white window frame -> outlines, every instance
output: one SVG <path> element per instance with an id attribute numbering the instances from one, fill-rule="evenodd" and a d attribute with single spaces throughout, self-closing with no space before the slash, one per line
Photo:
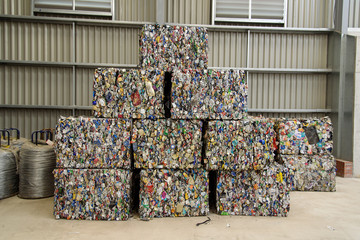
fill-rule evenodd
<path id="1" fill-rule="evenodd" d="M 111 12 L 95 11 L 76 10 L 76 0 L 72 0 L 72 10 L 61 9 L 45 8 L 36 8 L 35 5 L 35 0 L 31 0 L 32 4 L 32 14 L 37 13 L 50 13 L 78 15 L 84 15 L 101 16 L 105 16 L 112 17 L 113 21 L 115 16 L 114 11 L 114 0 L 111 0 Z"/>
<path id="2" fill-rule="evenodd" d="M 214 25 L 216 21 L 217 22 L 225 22 L 254 23 L 261 23 L 280 24 L 284 24 L 284 27 L 286 27 L 287 11 L 287 0 L 284 0 L 283 18 L 281 19 L 262 19 L 252 18 L 252 0 L 249 0 L 249 9 L 248 18 L 232 18 L 216 17 L 216 0 L 212 0 L 212 25 Z"/>

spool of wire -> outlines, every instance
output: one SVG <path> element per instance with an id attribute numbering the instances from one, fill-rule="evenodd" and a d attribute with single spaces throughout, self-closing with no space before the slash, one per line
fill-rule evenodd
<path id="1" fill-rule="evenodd" d="M 8 131 L 4 130 L 1 130 L 3 136 L 4 136 L 7 131 L 8 134 L 8 141 L 7 145 L 1 145 L 2 142 L 0 142 L 0 195 L 0 199 L 2 199 L 16 195 L 18 192 L 18 188 L 19 180 L 17 172 L 17 167 L 16 154 L 10 147 L 10 135 Z"/>
<path id="2" fill-rule="evenodd" d="M 52 172 L 54 170 L 56 163 L 56 156 L 53 147 L 48 145 L 45 141 L 38 141 L 37 137 L 39 133 L 44 133 L 44 131 L 37 131 L 33 133 L 31 142 L 25 143 L 22 147 L 20 151 L 19 175 L 20 179 L 19 188 L 19 197 L 33 199 L 37 198 L 41 198 L 53 196 L 54 192 L 54 178 Z M 36 135 L 35 142 L 33 137 L 35 133 Z M 46 138 L 48 140 L 48 132 Z"/>

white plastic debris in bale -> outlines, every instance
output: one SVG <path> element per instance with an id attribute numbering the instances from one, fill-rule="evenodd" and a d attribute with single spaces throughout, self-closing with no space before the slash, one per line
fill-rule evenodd
<path id="1" fill-rule="evenodd" d="M 323 192 L 336 191 L 336 162 L 335 158 L 331 155 L 281 155 L 280 158 L 281 162 L 288 170 L 288 178 L 285 180 L 288 181 L 291 190 L 304 191 L 321 191 Z"/>
<path id="2" fill-rule="evenodd" d="M 266 167 L 260 171 L 243 171 L 239 172 L 235 171 L 218 171 L 217 184 L 217 213 L 223 215 L 235 215 L 258 216 L 287 216 L 290 209 L 290 203 L 289 186 L 286 180 L 287 174 L 286 169 L 282 166 L 275 163 Z"/>
<path id="3" fill-rule="evenodd" d="M 110 119 L 81 117 L 77 118 L 71 117 L 67 118 L 61 117 L 58 122 L 56 129 L 55 140 L 55 149 L 57 156 L 57 168 L 123 168 L 128 169 L 131 165 L 130 153 L 131 121 L 122 119 Z"/>
<path id="4" fill-rule="evenodd" d="M 162 69 L 165 71 L 171 71 L 175 69 L 206 69 L 208 64 L 208 35 L 207 28 L 199 27 L 176 26 L 160 25 L 144 25 L 141 31 L 140 38 L 140 67 L 145 69 L 150 68 L 155 68 Z"/>
<path id="5" fill-rule="evenodd" d="M 324 117 L 325 118 L 293 119 L 279 119 L 277 123 L 277 130 L 279 145 L 279 153 L 284 155 L 296 155 L 300 154 L 303 155 L 326 154 L 331 154 L 333 149 L 333 129 L 331 121 L 329 117 Z"/>
<path id="6" fill-rule="evenodd" d="M 191 170 L 173 170 L 157 169 L 149 170 L 141 170 L 140 177 L 140 200 L 139 213 L 141 219 L 150 219 L 154 217 L 166 217 L 189 216 L 202 216 L 207 215 L 209 211 L 208 194 L 208 173 L 204 170 L 193 169 Z"/>
<path id="7" fill-rule="evenodd" d="M 276 144 L 275 139 L 274 123 L 271 119 L 259 117 L 254 118 L 250 117 L 242 120 L 225 120 L 209 121 L 205 138 L 205 151 L 207 167 L 210 170 L 235 170 L 235 171 L 252 169 L 259 170 L 274 162 L 275 148 Z"/>
<path id="8" fill-rule="evenodd" d="M 62 218 L 69 219 L 104 220 L 127 220 L 130 216 L 130 207 L 131 203 L 130 194 L 130 187 L 132 173 L 128 170 L 110 169 L 54 169 L 55 185 L 55 197 L 54 214 L 57 219 Z"/>
<path id="9" fill-rule="evenodd" d="M 164 79 L 165 75 L 164 71 L 157 69 L 135 70 L 124 70 L 113 68 L 100 68 L 95 71 L 93 90 L 93 108 L 95 117 L 120 118 L 163 118 L 165 113 L 163 104 L 164 100 Z"/>
<path id="10" fill-rule="evenodd" d="M 202 134 L 202 122 L 198 120 L 179 120 L 161 119 L 155 120 L 143 119 L 143 120 L 134 120 L 132 140 L 135 161 L 134 166 L 137 168 L 163 168 L 184 169 L 201 168 Z"/>

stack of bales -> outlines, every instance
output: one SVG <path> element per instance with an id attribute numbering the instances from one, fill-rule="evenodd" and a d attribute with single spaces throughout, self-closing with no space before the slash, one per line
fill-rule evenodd
<path id="1" fill-rule="evenodd" d="M 324 118 L 296 119 L 279 119 L 276 125 L 279 147 L 279 161 L 283 166 L 287 168 L 289 172 L 289 176 L 287 180 L 290 185 L 291 190 L 306 191 L 336 191 L 336 161 L 332 155 L 333 143 L 332 137 L 333 133 L 332 123 L 329 117 Z"/>
<path id="2" fill-rule="evenodd" d="M 242 120 L 216 121 L 210 121 L 206 137 L 206 149 L 207 167 L 211 170 L 217 170 L 217 213 L 224 215 L 281 216 L 286 216 L 290 208 L 290 201 L 288 184 L 286 182 L 287 171 L 284 167 L 274 161 L 276 143 L 275 140 L 274 122 L 270 119 L 258 117 L 254 118 L 250 117 Z"/>

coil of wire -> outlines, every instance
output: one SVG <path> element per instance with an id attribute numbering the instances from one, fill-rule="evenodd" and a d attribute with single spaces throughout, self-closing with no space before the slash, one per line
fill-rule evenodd
<path id="1" fill-rule="evenodd" d="M 2 199 L 10 197 L 16 195 L 18 192 L 18 188 L 19 180 L 17 172 L 16 157 L 14 152 L 9 149 L 1 148 L 0 151 L 0 199 Z"/>
<path id="2" fill-rule="evenodd" d="M 28 142 L 23 145 L 20 151 L 19 176 L 20 180 L 19 185 L 19 197 L 32 199 L 39 198 L 43 198 L 53 196 L 54 192 L 54 178 L 52 172 L 55 167 L 56 163 L 56 156 L 54 150 L 52 146 L 47 145 L 45 141 L 39 141 L 37 145 L 31 142 Z"/>

